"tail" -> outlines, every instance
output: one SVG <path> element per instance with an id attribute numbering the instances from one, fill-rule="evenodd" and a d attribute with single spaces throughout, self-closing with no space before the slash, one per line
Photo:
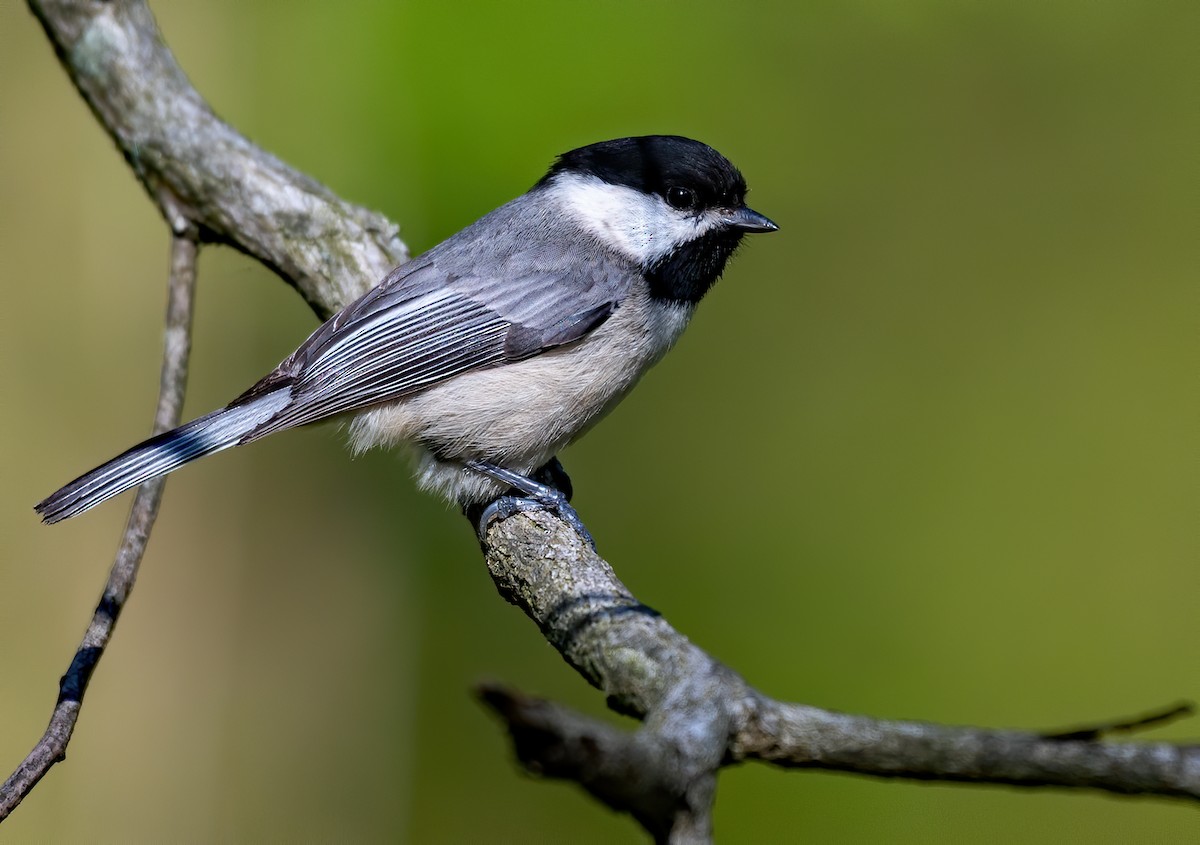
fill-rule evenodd
<path id="1" fill-rule="evenodd" d="M 45 523 L 53 524 L 77 515 L 139 484 L 172 471 L 196 459 L 238 444 L 243 437 L 271 418 L 289 402 L 289 391 L 285 388 L 259 397 L 249 402 L 215 411 L 172 430 L 149 439 L 71 482 L 35 506 Z"/>

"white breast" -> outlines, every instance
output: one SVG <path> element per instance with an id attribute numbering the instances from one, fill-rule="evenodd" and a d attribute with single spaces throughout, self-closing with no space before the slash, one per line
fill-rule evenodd
<path id="1" fill-rule="evenodd" d="M 496 483 L 464 470 L 459 462 L 472 459 L 489 461 L 521 473 L 530 474 L 594 424 L 628 393 L 643 373 L 662 357 L 686 327 L 695 306 L 651 301 L 644 284 L 640 282 L 607 322 L 580 341 L 517 363 L 466 373 L 413 396 L 359 413 L 350 429 L 355 450 L 410 441 L 419 447 L 418 484 L 461 503 L 487 500 L 503 492 Z"/>

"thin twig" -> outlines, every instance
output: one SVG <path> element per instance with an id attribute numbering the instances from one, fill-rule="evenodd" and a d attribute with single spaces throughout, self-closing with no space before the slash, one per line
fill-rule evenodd
<path id="1" fill-rule="evenodd" d="M 190 321 L 198 245 L 202 240 L 227 244 L 256 258 L 296 288 L 319 316 L 329 316 L 409 256 L 395 224 L 382 215 L 343 200 L 321 184 L 270 155 L 219 119 L 190 83 L 168 49 L 144 0 L 115 0 L 102 4 L 78 0 L 27 0 L 69 78 L 120 151 L 174 233 L 164 359 L 155 432 L 177 426 L 183 401 L 190 341 Z M 0 821 L 4 820 L 54 764 L 62 760 L 77 721 L 83 695 L 134 582 L 162 494 L 162 478 L 140 487 L 104 592 L 71 665 L 61 679 L 59 698 L 44 736 L 0 789 Z"/>
<path id="2" fill-rule="evenodd" d="M 605 563 L 568 527 L 548 513 L 515 516 L 491 526 L 484 544 L 486 562 L 501 594 L 535 620 L 546 639 L 621 712 L 644 720 L 640 730 L 628 734 L 524 697 L 492 689 L 487 700 L 513 728 L 526 765 L 581 782 L 609 804 L 632 812 L 661 842 L 709 841 L 717 772 L 723 766 L 754 759 L 786 767 L 822 768 L 880 776 L 1084 788 L 1200 799 L 1200 745 L 1097 742 L 1098 735 L 1156 720 L 1135 720 L 1056 736 L 872 719 L 771 700 L 696 646 L 633 596 Z M 177 235 L 190 220 L 202 240 L 225 242 L 263 262 L 296 288 L 318 313 L 328 315 L 407 257 L 391 221 L 348 203 L 252 144 L 214 115 L 175 62 L 143 0 L 28 0 L 70 77 Z M 129 592 L 158 500 L 159 483 L 141 490 L 104 598 L 62 684 L 62 692 L 47 734 L 0 794 L 1 819 L 64 753 L 86 684 Z M 182 372 L 164 380 L 163 402 L 177 401 L 182 393 Z M 186 355 L 186 337 L 176 346 L 168 340 L 167 356 Z M 196 243 L 175 245 L 189 254 L 193 272 Z"/>
<path id="3" fill-rule="evenodd" d="M 1193 716 L 1196 708 L 1189 702 L 1179 702 L 1172 705 L 1133 717 L 1118 718 L 1094 724 L 1043 732 L 1041 736 L 1046 739 L 1059 741 L 1082 740 L 1097 740 L 1113 734 L 1130 733 L 1165 725 L 1177 720 Z"/>
<path id="4" fill-rule="evenodd" d="M 101 599 L 68 669 L 61 679 L 59 696 L 45 733 L 13 774 L 0 787 L 0 821 L 9 815 L 55 763 L 64 760 L 90 679 L 111 638 L 118 619 L 134 585 L 165 486 L 165 476 L 141 485 L 137 494 Z M 186 386 L 191 343 L 191 327 L 195 287 L 198 246 L 194 230 L 172 237 L 160 389 L 153 427 L 156 434 L 179 425 Z"/>

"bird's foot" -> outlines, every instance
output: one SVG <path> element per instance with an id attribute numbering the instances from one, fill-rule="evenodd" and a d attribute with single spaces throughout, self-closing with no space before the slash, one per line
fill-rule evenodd
<path id="1" fill-rule="evenodd" d="M 481 543 L 485 537 L 488 528 L 494 521 L 505 519 L 520 512 L 536 510 L 550 510 L 579 534 L 594 551 L 595 541 L 569 502 L 573 491 L 570 480 L 558 459 L 553 458 L 530 477 L 484 461 L 467 461 L 467 467 L 510 487 L 510 491 L 481 508 L 467 508 L 467 514 L 475 522 Z"/>

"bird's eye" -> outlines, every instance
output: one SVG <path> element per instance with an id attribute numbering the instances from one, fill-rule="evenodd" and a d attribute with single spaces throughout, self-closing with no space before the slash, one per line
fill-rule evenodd
<path id="1" fill-rule="evenodd" d="M 698 200 L 695 191 L 689 188 L 677 186 L 667 188 L 666 199 L 669 205 L 678 210 L 689 210 L 696 207 Z"/>

